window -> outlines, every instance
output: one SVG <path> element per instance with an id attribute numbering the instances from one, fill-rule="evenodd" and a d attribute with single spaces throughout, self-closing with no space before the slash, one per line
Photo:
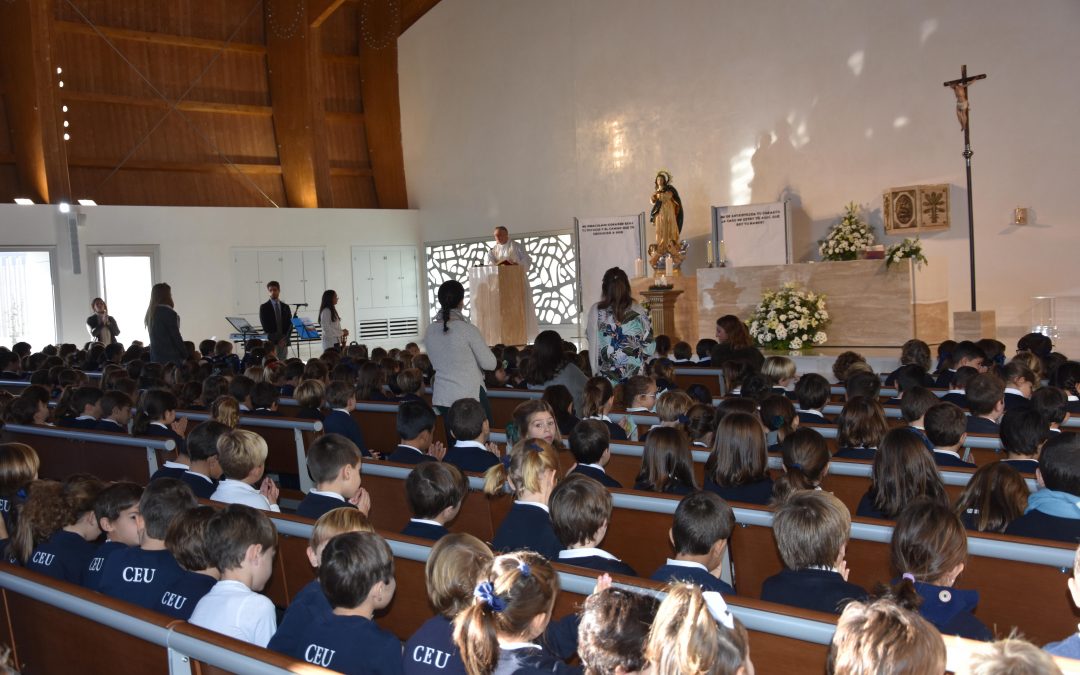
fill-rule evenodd
<path id="1" fill-rule="evenodd" d="M 0 249 L 0 343 L 10 346 L 18 342 L 28 342 L 35 350 L 56 342 L 55 279 L 52 252 L 47 249 Z"/>
<path id="2" fill-rule="evenodd" d="M 107 305 L 109 314 L 116 320 L 120 333 L 118 340 L 127 346 L 136 339 L 148 345 L 149 337 L 143 321 L 149 303 L 150 291 L 157 278 L 157 246 L 140 247 L 118 246 L 90 246 L 88 257 L 91 269 L 91 297 L 101 297 Z M 87 304 L 87 317 L 91 311 Z"/>

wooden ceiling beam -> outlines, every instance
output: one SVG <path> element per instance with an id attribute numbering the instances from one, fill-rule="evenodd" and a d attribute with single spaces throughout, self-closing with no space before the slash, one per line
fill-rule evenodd
<path id="1" fill-rule="evenodd" d="M 99 103 L 167 109 L 170 105 L 161 98 L 151 98 L 78 91 L 65 88 L 61 95 L 63 102 L 78 102 Z M 237 104 L 215 102 L 184 100 L 176 105 L 177 109 L 184 112 L 190 112 L 224 114 L 264 117 L 272 116 L 272 108 L 268 106 Z"/>
<path id="2" fill-rule="evenodd" d="M 51 44 L 53 27 L 52 4 L 49 0 L 16 0 L 0 3 L 0 76 L 5 82 L 5 91 L 19 93 L 14 96 L 4 96 L 21 192 L 39 204 L 70 200 L 71 192 L 58 91 L 56 66 L 52 59 Z"/>
<path id="3" fill-rule="evenodd" d="M 364 111 L 364 126 L 379 208 L 390 209 L 408 209 L 403 154 L 399 89 L 397 37 L 392 38 L 387 45 L 366 45 L 365 34 L 373 36 L 399 35 L 401 15 L 395 11 L 389 2 L 373 2 L 364 5 L 360 21 L 366 21 L 366 26 L 361 26 L 360 56 L 361 94 Z"/>
<path id="4" fill-rule="evenodd" d="M 126 161 L 120 171 L 141 171 L 204 173 L 216 173 L 227 174 L 237 170 L 249 175 L 281 175 L 283 169 L 277 164 L 228 163 L 220 162 L 177 162 L 134 160 Z M 119 163 L 119 159 L 80 158 L 70 160 L 70 166 L 74 168 L 97 169 L 112 169 Z"/>
<path id="5" fill-rule="evenodd" d="M 79 22 L 56 20 L 53 25 L 57 33 L 98 36 L 100 34 L 112 40 L 140 42 L 155 45 L 176 46 L 219 51 L 259 54 L 265 54 L 267 50 L 264 45 L 247 43 L 232 42 L 227 44 L 223 41 L 170 34 L 102 26 L 95 27 Z"/>
<path id="6" fill-rule="evenodd" d="M 338 8 L 344 4 L 345 0 L 308 0 L 309 3 L 307 9 L 309 27 L 319 28 Z"/>
<path id="7" fill-rule="evenodd" d="M 321 73 L 321 29 L 304 23 L 290 35 L 284 36 L 275 31 L 270 16 L 275 0 L 267 0 L 264 10 L 267 27 L 267 52 L 268 74 L 274 129 L 287 203 L 291 207 L 313 208 L 333 206 L 329 163 L 328 159 L 325 102 Z"/>
<path id="8" fill-rule="evenodd" d="M 439 3 L 440 0 L 401 0 L 401 22 L 400 33 L 403 33 Z"/>

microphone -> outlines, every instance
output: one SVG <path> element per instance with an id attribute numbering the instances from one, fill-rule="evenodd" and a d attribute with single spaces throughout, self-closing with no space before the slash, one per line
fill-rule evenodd
<path id="1" fill-rule="evenodd" d="M 308 303 L 295 303 L 294 306 L 298 308 L 300 307 L 304 307 L 309 306 Z"/>

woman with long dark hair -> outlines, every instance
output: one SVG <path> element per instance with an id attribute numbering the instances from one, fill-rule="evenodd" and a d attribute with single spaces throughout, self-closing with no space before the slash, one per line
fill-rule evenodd
<path id="1" fill-rule="evenodd" d="M 465 291 L 462 284 L 454 279 L 443 283 L 438 290 L 439 311 L 435 320 L 427 329 L 424 340 L 425 348 L 434 369 L 432 404 L 444 415 L 455 401 L 466 398 L 480 400 L 491 420 L 491 414 L 483 384 L 485 370 L 495 370 L 497 363 L 495 356 L 484 340 L 479 330 L 462 315 Z"/>
<path id="2" fill-rule="evenodd" d="M 529 361 L 524 373 L 525 381 L 530 389 L 545 390 L 552 386 L 561 385 L 566 387 L 573 399 L 574 414 L 580 417 L 583 409 L 583 391 L 587 378 L 569 358 L 564 350 L 562 337 L 554 330 L 547 330 L 540 333 L 535 340 Z"/>
<path id="3" fill-rule="evenodd" d="M 602 283 L 602 299 L 592 306 L 588 312 L 586 330 L 593 374 L 606 377 L 615 385 L 635 375 L 644 374 L 645 364 L 656 350 L 650 318 L 644 308 L 633 301 L 629 279 L 621 268 L 615 267 L 605 271 Z"/>
<path id="4" fill-rule="evenodd" d="M 724 361 L 737 361 L 749 364 L 756 370 L 760 370 L 764 362 L 764 355 L 755 347 L 746 325 L 735 315 L 725 315 L 716 320 L 716 339 L 718 343 L 713 349 L 711 359 L 712 367 L 719 368 Z"/>
<path id="5" fill-rule="evenodd" d="M 322 332 L 322 347 L 324 351 L 341 346 L 348 335 L 348 330 L 341 327 L 340 317 L 336 309 L 336 305 L 339 299 L 337 293 L 333 289 L 328 289 L 323 293 L 320 305 L 319 320 Z"/>
<path id="6" fill-rule="evenodd" d="M 189 355 L 179 329 L 179 317 L 175 310 L 170 286 L 166 283 L 158 283 L 152 287 L 148 308 L 143 321 L 148 330 L 150 341 L 150 358 L 151 362 L 183 364 Z"/>
<path id="7" fill-rule="evenodd" d="M 108 314 L 107 306 L 103 298 L 97 297 L 91 301 L 91 308 L 93 312 L 87 320 L 87 327 L 94 340 L 106 345 L 117 342 L 117 336 L 121 333 L 114 317 Z"/>

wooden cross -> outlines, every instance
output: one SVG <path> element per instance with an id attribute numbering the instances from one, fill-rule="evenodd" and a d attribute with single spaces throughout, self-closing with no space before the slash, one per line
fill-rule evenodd
<path id="1" fill-rule="evenodd" d="M 960 79 L 945 82 L 944 86 L 951 88 L 956 96 L 956 113 L 964 135 L 964 149 L 963 154 L 966 164 L 967 192 L 969 231 L 970 303 L 972 312 L 976 312 L 976 286 L 973 205 L 971 159 L 973 152 L 970 145 L 968 87 L 972 82 L 987 78 L 986 73 L 968 77 L 966 64 L 962 66 Z"/>

